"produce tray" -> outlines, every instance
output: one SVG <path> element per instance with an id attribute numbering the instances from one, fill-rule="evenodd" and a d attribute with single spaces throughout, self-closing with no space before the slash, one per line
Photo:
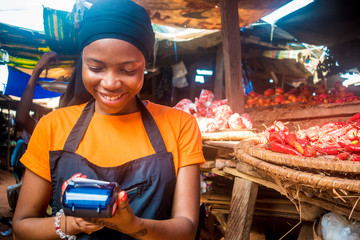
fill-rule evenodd
<path id="1" fill-rule="evenodd" d="M 312 158 L 314 157 L 305 157 L 287 154 L 274 152 L 270 150 L 266 150 L 264 147 L 264 144 L 257 144 L 256 142 L 249 140 L 244 140 L 239 143 L 235 148 L 240 149 L 245 153 L 250 156 L 255 157 L 264 161 L 276 164 L 281 166 L 285 166 L 316 171 L 329 172 L 344 174 L 360 174 L 360 162 L 333 160 L 334 156 L 325 157 L 327 156 Z"/>
<path id="2" fill-rule="evenodd" d="M 221 141 L 235 141 L 247 139 L 256 137 L 256 132 L 255 134 L 254 130 L 247 130 L 243 129 L 245 130 L 224 130 L 208 133 L 201 133 L 202 139 L 202 140 Z"/>
<path id="3" fill-rule="evenodd" d="M 235 155 L 238 161 L 252 166 L 257 174 L 263 177 L 264 181 L 277 185 L 276 190 L 287 197 L 300 211 L 302 203 L 305 202 L 342 215 L 347 216 L 348 219 L 354 219 L 360 222 L 360 206 L 359 202 L 360 198 L 360 180 L 356 180 L 348 178 L 335 176 L 331 176 L 321 173 L 314 173 L 277 165 L 249 155 L 237 146 L 235 149 Z M 301 212 L 299 218 L 302 219 Z"/>
<path id="4" fill-rule="evenodd" d="M 53 81 L 38 81 L 38 82 L 43 89 L 48 90 L 54 92 L 60 93 L 64 93 L 65 92 L 68 85 L 68 83 L 67 82 Z"/>
<path id="5" fill-rule="evenodd" d="M 315 173 L 298 170 L 283 166 L 275 165 L 277 164 L 270 163 L 264 160 L 250 155 L 243 151 L 241 146 L 236 145 L 234 154 L 239 160 L 244 162 L 252 166 L 273 178 L 279 179 L 283 181 L 290 181 L 294 183 L 309 186 L 313 188 L 326 189 L 335 189 L 352 192 L 360 193 L 360 180 L 356 180 L 345 178 L 329 176 L 324 174 L 319 173 Z"/>

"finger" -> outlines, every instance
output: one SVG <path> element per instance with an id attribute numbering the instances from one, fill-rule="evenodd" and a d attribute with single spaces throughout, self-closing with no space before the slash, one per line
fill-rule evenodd
<path id="1" fill-rule="evenodd" d="M 74 179 L 81 177 L 82 178 L 87 178 L 87 175 L 82 175 L 82 173 L 77 173 L 75 174 L 67 180 L 63 182 L 61 189 L 62 193 L 63 194 L 69 182 Z"/>
<path id="2" fill-rule="evenodd" d="M 103 228 L 104 226 L 89 222 L 82 218 L 75 218 L 75 221 L 81 231 L 86 232 L 84 233 L 91 234 L 93 232 L 97 231 Z"/>
<path id="3" fill-rule="evenodd" d="M 118 194 L 118 199 L 117 203 L 118 203 L 117 209 L 121 210 L 119 211 L 123 211 L 127 210 L 128 206 L 129 206 L 128 204 L 128 200 L 126 192 L 124 190 L 122 191 Z"/>

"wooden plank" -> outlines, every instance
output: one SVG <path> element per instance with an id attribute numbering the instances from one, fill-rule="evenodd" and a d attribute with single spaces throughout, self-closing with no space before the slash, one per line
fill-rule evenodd
<path id="1" fill-rule="evenodd" d="M 266 175 L 262 174 L 261 174 L 252 166 L 244 162 L 242 162 L 238 160 L 236 166 L 236 170 L 244 174 L 249 175 L 256 178 L 264 180 L 268 182 L 273 182 L 274 184 L 274 180 L 270 177 Z"/>
<path id="2" fill-rule="evenodd" d="M 231 149 L 219 148 L 217 152 L 217 157 L 227 159 L 234 159 L 234 150 L 232 147 Z"/>
<path id="3" fill-rule="evenodd" d="M 226 204 L 230 205 L 231 197 L 230 195 L 226 196 L 228 195 L 213 193 L 203 193 L 205 194 L 201 194 L 201 199 L 208 200 L 220 200 L 224 202 L 224 204 Z"/>
<path id="4" fill-rule="evenodd" d="M 239 24 L 238 1 L 236 0 L 220 0 L 221 21 L 223 41 L 224 68 L 225 72 L 225 83 L 226 97 L 228 100 L 228 104 L 234 112 L 241 113 L 245 113 L 245 101 L 243 89 L 242 78 L 241 44 Z"/>
<path id="5" fill-rule="evenodd" d="M 213 213 L 220 224 L 222 228 L 221 230 L 224 234 L 226 232 L 227 218 L 225 214 L 219 213 Z"/>
<path id="6" fill-rule="evenodd" d="M 234 183 L 230 208 L 230 211 L 227 224 L 227 230 L 225 236 L 225 240 L 236 240 L 240 239 L 245 240 L 249 239 L 250 235 L 250 230 L 252 222 L 252 218 L 254 210 L 257 194 L 258 189 L 258 185 L 248 180 L 243 179 L 236 177 Z"/>
<path id="7" fill-rule="evenodd" d="M 233 180 L 234 176 L 226 173 L 223 171 L 219 169 L 215 168 L 214 167 L 211 171 L 211 172 L 223 177 L 227 178 L 231 180 Z"/>
<path id="8" fill-rule="evenodd" d="M 215 165 L 216 168 L 221 169 L 222 169 L 226 167 L 234 168 L 236 167 L 236 163 L 235 160 L 226 159 L 220 158 L 216 158 Z"/>
<path id="9" fill-rule="evenodd" d="M 215 167 L 215 161 L 209 160 L 209 161 L 207 160 L 200 168 L 201 171 L 207 171 Z"/>
<path id="10" fill-rule="evenodd" d="M 235 145 L 236 146 L 239 142 L 240 141 L 205 141 L 203 144 L 204 146 L 209 147 L 218 148 L 233 149 Z"/>
<path id="11" fill-rule="evenodd" d="M 224 168 L 223 172 L 224 176 L 226 173 L 238 177 L 260 184 L 269 188 L 271 188 L 281 193 L 281 191 L 280 187 L 276 184 L 272 182 L 270 182 L 260 178 L 254 177 L 250 175 L 245 174 L 232 168 Z M 214 170 L 213 168 L 212 172 Z"/>

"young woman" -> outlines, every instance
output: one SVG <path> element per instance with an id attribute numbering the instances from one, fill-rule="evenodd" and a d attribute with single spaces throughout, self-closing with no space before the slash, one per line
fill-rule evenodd
<path id="1" fill-rule="evenodd" d="M 194 239 L 197 227 L 199 210 L 199 164 L 204 162 L 200 132 L 195 118 L 183 111 L 140 100 L 137 96 L 143 84 L 145 65 L 152 52 L 154 37 L 149 17 L 142 7 L 129 0 L 98 0 L 90 9 L 80 26 L 79 42 L 82 53 L 82 77 L 85 88 L 94 97 L 88 103 L 61 108 L 41 118 L 34 131 L 27 150 L 21 160 L 27 168 L 13 221 L 14 235 L 15 239 L 58 239 L 62 237 L 69 239 Z M 123 190 L 137 189 L 128 193 L 121 191 L 118 198 L 119 204 L 113 217 L 98 219 L 87 219 L 65 216 L 62 211 L 61 199 L 64 186 L 68 180 L 75 177 L 84 177 L 118 183 Z M 44 218 L 47 205 L 51 200 L 53 207 L 52 211 L 53 217 Z"/>

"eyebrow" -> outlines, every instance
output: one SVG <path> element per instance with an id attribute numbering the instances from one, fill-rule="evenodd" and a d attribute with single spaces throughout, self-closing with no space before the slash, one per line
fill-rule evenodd
<path id="1" fill-rule="evenodd" d="M 138 60 L 132 60 L 130 61 L 126 61 L 119 64 L 117 65 L 122 65 L 134 63 L 138 63 L 140 61 Z M 103 61 L 93 58 L 89 57 L 88 57 L 86 58 L 85 59 L 85 60 L 92 61 L 99 63 L 103 63 Z"/>

